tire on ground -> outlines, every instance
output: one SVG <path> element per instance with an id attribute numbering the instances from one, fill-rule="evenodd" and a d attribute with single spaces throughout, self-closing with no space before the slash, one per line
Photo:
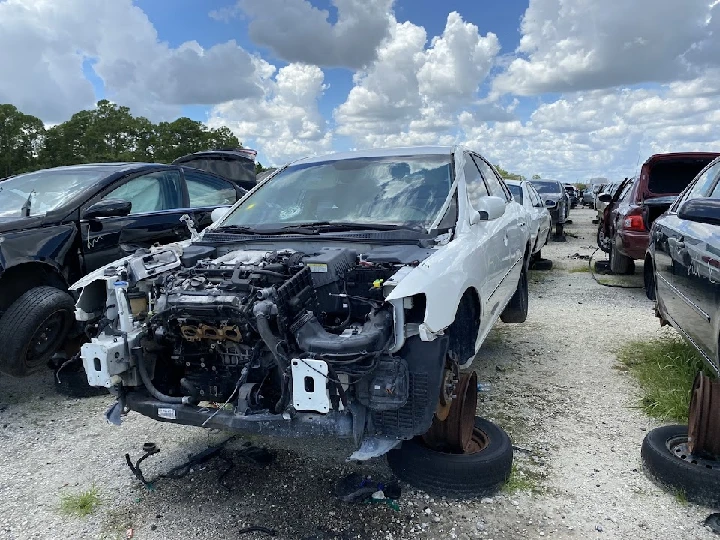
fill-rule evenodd
<path id="1" fill-rule="evenodd" d="M 515 292 L 507 305 L 501 314 L 500 318 L 505 323 L 522 323 L 526 320 L 528 312 L 528 277 L 527 264 L 523 260 L 523 266 L 520 278 Z"/>
<path id="2" fill-rule="evenodd" d="M 662 485 L 673 490 L 682 492 L 689 501 L 712 506 L 720 506 L 720 462 L 716 462 L 718 466 L 711 468 L 694 464 L 684 460 L 674 454 L 669 447 L 670 441 L 678 441 L 687 440 L 688 430 L 687 425 L 670 425 L 654 429 L 647 433 L 643 442 L 641 453 L 644 465 L 648 473 Z"/>
<path id="3" fill-rule="evenodd" d="M 613 241 L 610 250 L 610 270 L 615 274 L 633 274 L 635 270 L 634 260 L 620 253 Z"/>
<path id="4" fill-rule="evenodd" d="M 653 270 L 653 266 L 652 259 L 648 256 L 645 260 L 643 269 L 643 273 L 645 293 L 647 298 L 652 301 L 656 300 L 655 278 Z"/>
<path id="5" fill-rule="evenodd" d="M 484 433 L 489 442 L 483 450 L 473 454 L 449 454 L 435 451 L 425 446 L 420 438 L 404 442 L 400 448 L 389 452 L 387 456 L 388 462 L 395 475 L 400 479 L 415 487 L 433 495 L 457 498 L 469 498 L 487 496 L 497 492 L 508 479 L 511 471 L 513 458 L 512 444 L 508 435 L 499 427 L 486 419 L 475 417 L 475 428 Z"/>
<path id="6" fill-rule="evenodd" d="M 19 297 L 0 318 L 0 371 L 12 376 L 24 377 L 45 367 L 57 348 L 61 345 L 73 323 L 75 302 L 69 294 L 55 287 L 41 286 L 29 290 Z M 28 351 L 33 337 L 43 323 L 56 314 L 58 315 L 58 332 L 52 336 L 51 342 L 41 354 L 28 358 Z"/>

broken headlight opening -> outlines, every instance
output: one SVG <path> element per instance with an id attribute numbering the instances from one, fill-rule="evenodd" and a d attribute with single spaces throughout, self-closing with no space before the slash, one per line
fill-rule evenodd
<path id="1" fill-rule="evenodd" d="M 347 248 L 325 248 L 309 253 L 294 251 L 232 251 L 198 243 L 188 246 L 141 252 L 105 270 L 103 277 L 83 284 L 75 312 L 93 338 L 82 347 L 81 355 L 90 385 L 107 387 L 119 400 L 107 415 L 116 424 L 129 409 L 161 421 L 271 435 L 297 437 L 331 436 L 355 439 L 362 446 L 352 457 L 362 460 L 377 456 L 430 428 L 436 405 L 447 342 L 443 336 L 426 343 L 405 330 L 423 320 L 425 303 L 408 298 L 387 302 L 384 297 L 413 267 L 399 262 L 374 262 Z"/>

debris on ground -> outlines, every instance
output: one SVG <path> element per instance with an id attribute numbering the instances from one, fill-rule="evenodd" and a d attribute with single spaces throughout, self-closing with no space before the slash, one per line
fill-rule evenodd
<path id="1" fill-rule="evenodd" d="M 344 477 L 337 482 L 335 488 L 335 493 L 336 497 L 344 502 L 355 503 L 370 503 L 374 504 L 383 503 L 399 511 L 397 501 L 401 496 L 401 487 L 396 481 L 386 482 L 376 482 L 369 476 L 354 472 Z"/>

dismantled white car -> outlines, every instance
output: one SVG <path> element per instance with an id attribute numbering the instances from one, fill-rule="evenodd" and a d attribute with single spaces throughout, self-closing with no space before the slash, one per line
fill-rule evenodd
<path id="1" fill-rule="evenodd" d="M 529 226 L 530 244 L 532 247 L 531 254 L 534 259 L 541 259 L 541 250 L 547 243 L 551 233 L 551 216 L 540 195 L 529 181 L 522 180 L 505 180 L 506 184 L 513 196 L 513 198 L 527 210 L 529 218 Z"/>
<path id="2" fill-rule="evenodd" d="M 420 147 L 345 153 L 302 159 L 274 172 L 201 234 L 188 242 L 140 251 L 90 274 L 71 288 L 79 294 L 75 312 L 93 338 L 82 347 L 81 355 L 90 385 L 107 387 L 119 400 L 107 415 L 115 424 L 129 409 L 161 421 L 279 436 L 331 436 L 356 439 L 355 460 L 382 455 L 403 441 L 431 432 L 427 439 L 458 452 L 481 449 L 474 431 L 476 387 L 470 388 L 458 369 L 469 365 L 496 319 L 523 323 L 528 310 L 527 268 L 531 251 L 527 212 L 513 197 L 495 170 L 480 156 L 458 147 Z"/>

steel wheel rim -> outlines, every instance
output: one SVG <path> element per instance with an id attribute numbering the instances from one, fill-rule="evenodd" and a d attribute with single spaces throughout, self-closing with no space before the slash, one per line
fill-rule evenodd
<path id="1" fill-rule="evenodd" d="M 34 362 L 46 355 L 49 351 L 55 347 L 57 341 L 66 325 L 66 311 L 56 311 L 51 314 L 40 324 L 38 328 L 32 336 L 25 355 L 25 360 L 30 363 Z"/>

